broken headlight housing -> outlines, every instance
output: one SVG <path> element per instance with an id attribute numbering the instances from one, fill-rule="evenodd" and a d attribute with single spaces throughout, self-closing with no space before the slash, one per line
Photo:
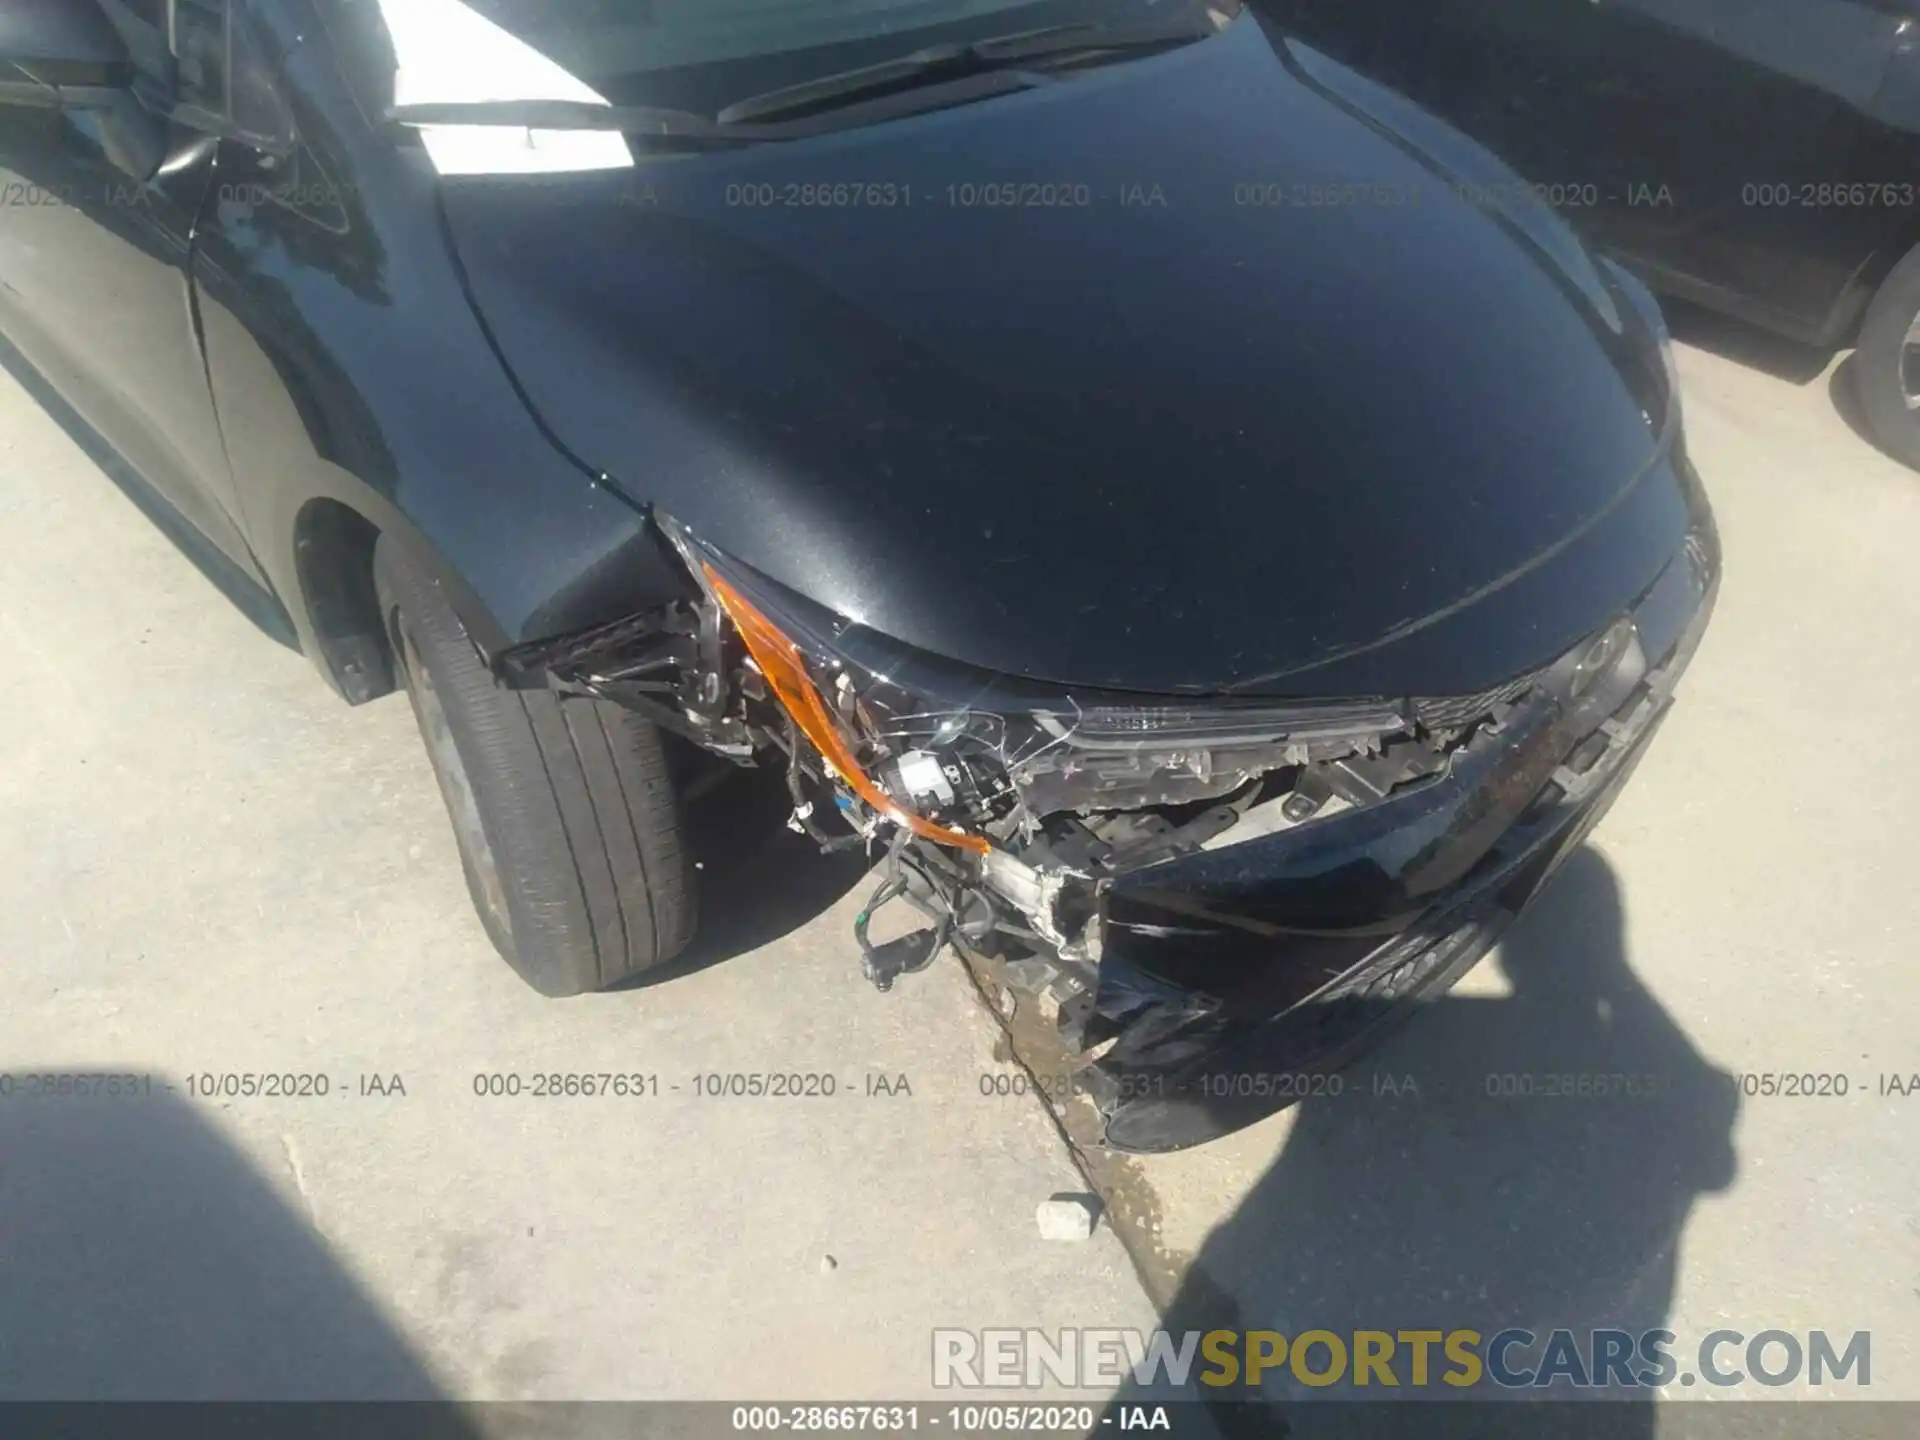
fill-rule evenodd
<path id="1" fill-rule="evenodd" d="M 1000 675 L 923 654 L 786 590 L 663 519 L 662 525 L 705 591 L 702 675 L 719 677 L 716 696 L 731 725 L 787 752 L 794 825 L 827 846 L 887 841 L 883 880 L 854 925 L 867 975 L 884 990 L 898 974 L 922 968 L 956 935 L 984 952 L 1033 957 L 1085 990 L 1094 984 L 1114 923 L 1129 935 L 1198 935 L 1224 922 L 1181 919 L 1191 907 L 1161 882 L 1189 871 L 1238 875 L 1226 847 L 1256 849 L 1267 919 L 1246 922 L 1267 935 L 1373 930 L 1403 919 L 1490 846 L 1548 779 L 1563 752 L 1617 711 L 1648 670 L 1634 621 L 1624 614 L 1549 665 L 1474 695 L 1316 702 L 1104 694 Z M 876 946 L 867 940 L 868 917 L 891 898 L 906 898 L 930 918 L 934 928 Z M 804 776 L 827 782 L 853 833 L 833 838 L 814 824 Z M 1497 805 L 1465 781 L 1497 761 L 1502 779 Z M 1445 868 L 1421 860 L 1445 830 Z M 1131 909 L 1116 921 L 1108 901 L 1126 891 Z"/>
<path id="2" fill-rule="evenodd" d="M 1404 702 L 1380 700 L 1311 704 L 1096 694 L 1003 676 L 927 656 L 805 600 L 726 557 L 670 522 L 662 523 L 737 633 L 745 650 L 742 685 L 750 698 L 773 703 L 843 789 L 841 805 L 858 828 L 885 820 L 952 849 L 983 856 L 998 845 L 1022 849 L 1047 839 L 1050 817 L 1153 811 L 1171 829 L 1192 810 L 1251 795 L 1265 777 L 1334 758 L 1378 753 L 1413 724 Z"/>

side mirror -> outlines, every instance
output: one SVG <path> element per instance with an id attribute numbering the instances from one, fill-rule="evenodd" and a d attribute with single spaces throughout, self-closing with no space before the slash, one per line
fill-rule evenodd
<path id="1" fill-rule="evenodd" d="M 128 47 L 105 13 L 89 0 L 7 0 L 0 8 L 0 103 L 81 108 L 112 104 L 115 95 L 126 95 L 136 73 Z"/>

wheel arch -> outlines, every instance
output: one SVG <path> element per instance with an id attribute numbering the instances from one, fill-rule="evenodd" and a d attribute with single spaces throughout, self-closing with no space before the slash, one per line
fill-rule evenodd
<path id="1" fill-rule="evenodd" d="M 291 618 L 301 648 L 330 687 L 349 704 L 358 705 L 393 692 L 399 683 L 390 637 L 379 607 L 373 572 L 373 550 L 384 536 L 401 545 L 411 560 L 445 590 L 467 632 L 484 659 L 512 642 L 492 611 L 415 522 L 387 498 L 346 471 L 321 460 L 308 471 L 301 486 L 280 486 L 264 528 L 269 538 L 259 557 Z"/>
<path id="2" fill-rule="evenodd" d="M 296 516 L 293 546 L 301 606 L 313 644 L 309 653 L 333 688 L 353 705 L 385 695 L 396 688 L 397 677 L 392 647 L 379 613 L 373 578 L 373 552 L 381 531 L 367 516 L 337 500 L 323 497 L 310 500 Z"/>

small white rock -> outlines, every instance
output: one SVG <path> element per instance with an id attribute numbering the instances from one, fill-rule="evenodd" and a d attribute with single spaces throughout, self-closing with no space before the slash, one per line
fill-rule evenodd
<path id="1" fill-rule="evenodd" d="M 1051 1240 L 1083 1241 L 1091 1237 L 1102 1208 L 1099 1198 L 1090 1194 L 1063 1192 L 1054 1195 L 1036 1206 L 1036 1220 L 1041 1237 Z"/>
<path id="2" fill-rule="evenodd" d="M 821 1274 L 828 1274 L 837 1269 L 837 1260 L 832 1254 L 823 1254 L 819 1263 L 819 1269 Z"/>

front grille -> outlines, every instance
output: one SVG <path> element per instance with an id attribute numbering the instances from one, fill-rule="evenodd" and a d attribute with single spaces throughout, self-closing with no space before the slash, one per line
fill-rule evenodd
<path id="1" fill-rule="evenodd" d="M 1513 701 L 1519 697 L 1533 684 L 1538 672 L 1531 672 L 1491 689 L 1473 695 L 1414 698 L 1413 706 L 1416 719 L 1427 729 L 1433 731 L 1457 730 L 1482 718 L 1499 706 Z"/>

